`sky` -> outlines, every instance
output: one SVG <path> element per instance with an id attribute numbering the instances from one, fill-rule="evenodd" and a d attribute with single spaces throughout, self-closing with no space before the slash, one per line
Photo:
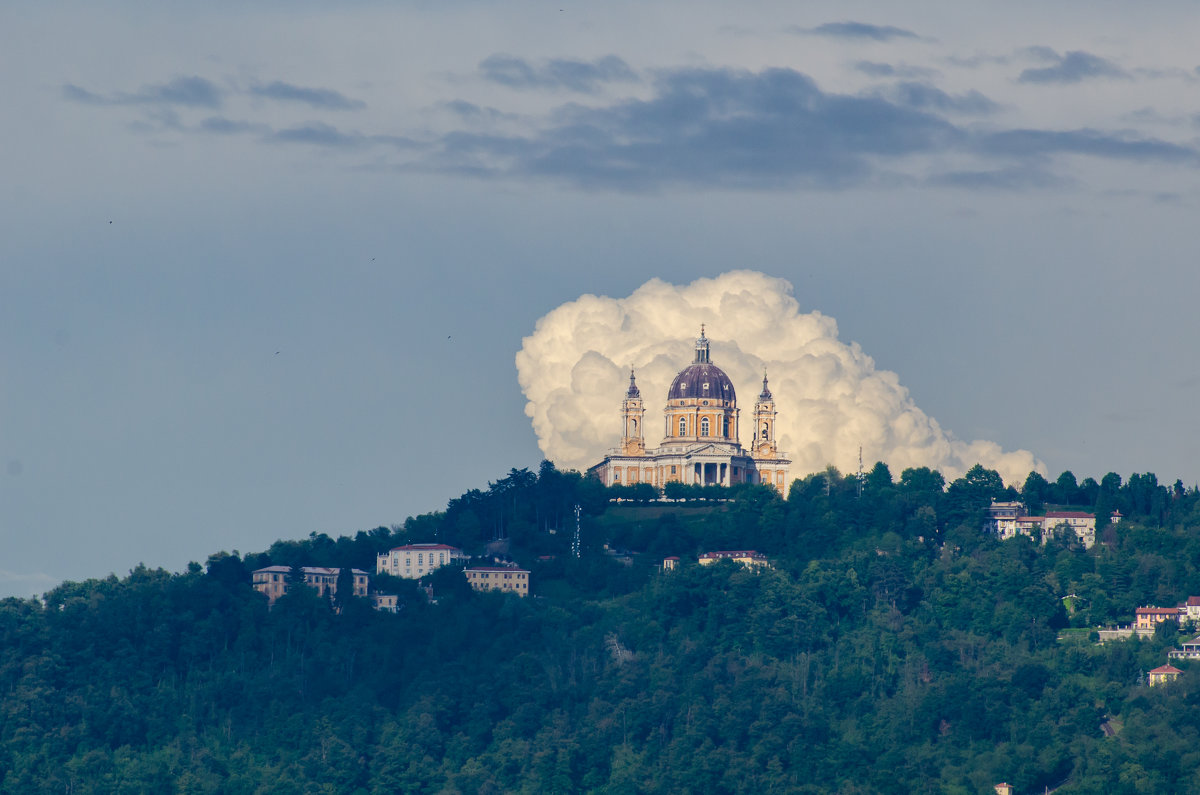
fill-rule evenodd
<path id="1" fill-rule="evenodd" d="M 8 4 L 0 30 L 0 575 L 0 594 L 38 594 L 62 580 L 123 574 L 139 563 L 178 570 L 219 550 L 262 551 L 274 540 L 391 526 L 544 457 L 516 360 L 543 319 L 589 295 L 624 305 L 650 282 L 679 291 L 733 274 L 755 274 L 793 304 L 792 315 L 831 318 L 838 343 L 856 349 L 949 439 L 1027 453 L 1051 475 L 1155 472 L 1161 481 L 1200 482 L 1193 446 L 1200 377 L 1188 346 L 1200 333 L 1194 227 L 1200 193 L 1200 8 L 1185 2 L 965 2 L 659 3 L 79 2 Z M 657 332 L 690 345 L 702 316 Z M 731 318 L 720 331 L 729 346 L 740 336 Z"/>

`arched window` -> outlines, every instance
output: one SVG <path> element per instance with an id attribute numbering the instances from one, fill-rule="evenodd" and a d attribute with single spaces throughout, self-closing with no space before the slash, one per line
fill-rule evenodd
<path id="1" fill-rule="evenodd" d="M 686 417 L 679 417 L 679 436 L 686 436 Z"/>
<path id="2" fill-rule="evenodd" d="M 701 436 L 709 436 L 710 428 L 709 417 L 702 417 L 700 425 L 701 430 L 700 432 Z"/>
<path id="3" fill-rule="evenodd" d="M 637 421 L 638 420 L 635 419 L 631 420 L 632 426 L 632 435 L 636 435 L 637 433 Z"/>
<path id="4" fill-rule="evenodd" d="M 768 429 L 769 427 L 767 423 L 764 423 L 762 433 L 762 438 L 768 438 Z"/>
<path id="5" fill-rule="evenodd" d="M 723 418 L 722 428 L 723 430 L 722 436 L 725 438 L 729 438 L 729 418 L 727 414 Z"/>

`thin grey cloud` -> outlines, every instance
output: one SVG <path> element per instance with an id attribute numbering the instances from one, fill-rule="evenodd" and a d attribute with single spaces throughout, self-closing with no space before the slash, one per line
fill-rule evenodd
<path id="1" fill-rule="evenodd" d="M 889 77 L 926 79 L 938 76 L 939 72 L 935 69 L 924 67 L 859 60 L 852 65 L 855 70 L 872 77 L 883 78 Z"/>
<path id="2" fill-rule="evenodd" d="M 384 145 L 400 150 L 426 149 L 428 145 L 405 136 L 385 134 L 366 134 L 356 131 L 343 131 L 334 126 L 323 122 L 312 121 L 302 124 L 276 130 L 266 127 L 254 128 L 263 132 L 261 139 L 265 144 L 300 144 L 332 149 L 355 150 L 377 145 Z"/>
<path id="3" fill-rule="evenodd" d="M 1167 68 L 1163 69 L 1139 67 L 1131 70 L 1131 74 L 1135 77 L 1143 79 L 1176 79 L 1191 83 L 1197 81 L 1197 75 L 1189 70 L 1177 68 Z"/>
<path id="4" fill-rule="evenodd" d="M 333 126 L 322 122 L 310 122 L 270 132 L 265 138 L 268 142 L 308 144 L 324 147 L 343 148 L 353 148 L 361 146 L 366 142 L 365 137 L 357 133 L 345 133 Z"/>
<path id="5" fill-rule="evenodd" d="M 240 120 L 231 120 L 227 118 L 218 116 L 203 119 L 198 125 L 198 131 L 223 135 L 228 135 L 252 132 L 261 128 L 249 122 Z"/>
<path id="6" fill-rule="evenodd" d="M 301 103 L 317 109 L 336 110 L 359 110 L 366 107 L 366 103 L 349 97 L 333 89 L 304 87 L 277 80 L 265 85 L 255 84 L 249 88 L 248 93 L 255 97 L 277 101 Z"/>
<path id="7" fill-rule="evenodd" d="M 1195 149 L 1159 139 L 1134 136 L 1127 133 L 1111 133 L 1090 129 L 1058 131 L 1019 129 L 985 134 L 978 139 L 978 151 L 992 155 L 1027 158 L 1058 154 L 1077 154 L 1116 160 L 1147 161 L 1193 165 L 1200 164 L 1200 157 Z"/>
<path id="8" fill-rule="evenodd" d="M 1129 79 L 1129 74 L 1110 60 L 1082 51 L 1071 51 L 1061 56 L 1048 48 L 1029 48 L 1029 52 L 1054 63 L 1048 67 L 1024 69 L 1018 78 L 1018 82 L 1040 84 L 1071 84 L 1097 78 L 1118 79 Z"/>
<path id="9" fill-rule="evenodd" d="M 952 95 L 927 83 L 919 82 L 901 82 L 893 86 L 875 90 L 875 95 L 885 97 L 900 105 L 923 110 L 934 110 L 944 112 L 983 115 L 992 113 L 999 109 L 999 105 L 978 91 L 972 90 L 960 95 Z"/>
<path id="10" fill-rule="evenodd" d="M 867 40 L 883 42 L 899 39 L 920 39 L 921 37 L 913 31 L 888 25 L 877 25 L 854 21 L 828 22 L 812 28 L 792 27 L 790 31 L 795 33 L 844 39 Z"/>
<path id="11" fill-rule="evenodd" d="M 64 98 L 72 101 L 96 105 L 151 105 L 174 106 L 215 109 L 221 107 L 224 93 L 215 83 L 197 76 L 178 77 L 165 83 L 146 85 L 136 92 L 117 92 L 105 95 L 90 91 L 74 84 L 64 84 L 62 90 Z"/>
<path id="12" fill-rule="evenodd" d="M 612 82 L 633 82 L 638 80 L 637 74 L 619 57 L 611 55 L 592 61 L 564 59 L 551 59 L 537 65 L 521 58 L 503 54 L 494 54 L 480 62 L 479 69 L 485 79 L 514 89 L 558 89 L 586 93 L 596 93 L 604 84 Z"/>
<path id="13" fill-rule="evenodd" d="M 935 186 L 988 191 L 1024 191 L 1032 189 L 1044 189 L 1064 186 L 1070 182 L 1044 169 L 1026 166 L 984 170 L 962 170 L 950 171 L 934 175 L 927 180 L 928 184 Z"/>
<path id="14" fill-rule="evenodd" d="M 947 64 L 961 68 L 974 69 L 987 65 L 1004 65 L 1012 62 L 1012 57 L 1007 55 L 1000 55 L 989 53 L 978 53 L 970 56 L 945 56 L 941 60 Z"/>
<path id="15" fill-rule="evenodd" d="M 462 100 L 453 100 L 440 105 L 463 120 L 482 123 L 513 119 L 516 115 L 503 112 L 496 108 L 488 106 L 482 106 Z"/>

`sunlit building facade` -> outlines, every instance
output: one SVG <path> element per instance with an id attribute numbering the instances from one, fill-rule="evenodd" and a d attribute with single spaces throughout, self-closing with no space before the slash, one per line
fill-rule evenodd
<path id="1" fill-rule="evenodd" d="M 633 371 L 621 409 L 623 432 L 622 443 L 588 471 L 607 485 L 635 485 L 643 482 L 659 488 L 670 482 L 700 486 L 757 483 L 771 485 L 786 497 L 791 461 L 777 448 L 776 429 L 777 410 L 765 374 L 752 417 L 752 443 L 747 451 L 739 441 L 740 412 L 734 386 L 728 376 L 710 359 L 709 342 L 702 329 L 696 344 L 694 361 L 677 374 L 668 392 L 664 416 L 663 437 L 657 448 L 646 448 L 645 408 Z"/>

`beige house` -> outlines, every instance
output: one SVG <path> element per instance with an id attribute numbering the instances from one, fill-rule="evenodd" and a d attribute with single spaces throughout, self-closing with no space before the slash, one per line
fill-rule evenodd
<path id="1" fill-rule="evenodd" d="M 418 579 L 443 566 L 458 562 L 465 562 L 468 558 L 461 549 L 449 545 L 437 543 L 421 543 L 397 547 L 377 556 L 377 573 L 411 579 Z"/>
<path id="2" fill-rule="evenodd" d="M 766 556 L 753 550 L 721 550 L 702 554 L 697 561 L 701 565 L 710 565 L 721 560 L 730 560 L 752 569 L 763 567 L 772 568 Z"/>
<path id="3" fill-rule="evenodd" d="M 463 570 L 470 587 L 478 591 L 501 591 L 514 593 L 522 597 L 529 596 L 529 571 L 517 568 L 507 567 L 474 567 Z"/>
<path id="4" fill-rule="evenodd" d="M 1180 617 L 1179 608 L 1165 608 L 1150 606 L 1136 608 L 1135 613 L 1135 629 L 1153 630 L 1159 624 L 1169 620 L 1179 621 Z"/>
<path id="5" fill-rule="evenodd" d="M 373 593 L 371 597 L 374 609 L 380 611 L 394 613 L 398 612 L 398 596 L 395 594 Z"/>
<path id="6" fill-rule="evenodd" d="M 1095 543 L 1095 518 L 1094 514 L 1084 512 L 1062 511 L 1060 512 L 1046 512 L 1044 523 L 1044 532 L 1050 532 L 1061 526 L 1065 526 L 1074 532 L 1082 542 L 1085 548 L 1091 548 Z"/>
<path id="7" fill-rule="evenodd" d="M 1190 596 L 1184 603 L 1179 606 L 1180 618 L 1181 621 L 1189 620 L 1200 623 L 1200 597 L 1194 596 Z"/>
<path id="8" fill-rule="evenodd" d="M 1154 686 L 1171 682 L 1178 678 L 1182 671 L 1169 665 L 1165 665 L 1152 670 L 1148 674 L 1148 685 Z"/>
<path id="9" fill-rule="evenodd" d="M 279 597 L 288 591 L 290 568 L 286 566 L 272 566 L 256 570 L 252 574 L 252 585 L 255 590 L 266 595 L 271 605 Z M 306 585 L 316 590 L 320 597 L 336 595 L 338 577 L 341 570 L 337 568 L 315 567 L 302 567 Z M 352 569 L 353 581 L 353 596 L 366 597 L 368 593 L 368 573 L 358 569 Z"/>
<path id="10" fill-rule="evenodd" d="M 993 502 L 988 509 L 985 529 L 994 533 L 1002 539 L 1006 539 L 1021 535 L 1035 537 L 1040 534 L 1043 541 L 1055 529 L 1064 526 L 1072 530 L 1081 541 L 1084 547 L 1090 549 L 1095 543 L 1095 515 L 1090 513 L 1071 511 L 1056 511 L 1048 512 L 1043 516 L 1029 516 L 1026 506 L 1020 502 Z"/>

